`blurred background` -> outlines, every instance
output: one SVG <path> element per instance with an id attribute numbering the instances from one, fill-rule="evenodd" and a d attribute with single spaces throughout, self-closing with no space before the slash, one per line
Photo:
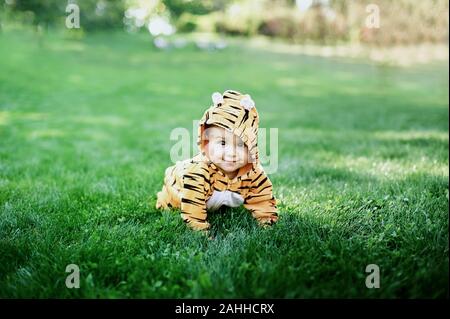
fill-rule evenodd
<path id="1" fill-rule="evenodd" d="M 386 58 L 384 51 L 374 51 L 366 52 L 358 46 L 385 47 L 402 46 L 422 44 L 448 44 L 448 1 L 444 0 L 415 1 L 411 0 L 380 0 L 375 2 L 363 0 L 237 0 L 233 1 L 217 0 L 72 0 L 65 1 L 50 0 L 4 0 L 1 5 L 0 28 L 6 30 L 28 26 L 36 28 L 37 32 L 42 33 L 52 29 L 62 29 L 70 12 L 65 10 L 69 4 L 76 4 L 79 9 L 81 23 L 78 28 L 66 29 L 67 36 L 82 38 L 88 32 L 114 30 L 123 30 L 131 34 L 138 33 L 145 33 L 153 39 L 155 46 L 163 48 L 184 46 L 188 40 L 194 39 L 199 47 L 206 49 L 221 49 L 227 44 L 223 42 L 209 43 L 212 36 L 228 36 L 260 40 L 275 39 L 290 44 L 304 44 L 296 50 L 332 55 L 368 55 L 374 59 L 382 60 L 387 58 L 399 60 L 403 60 L 397 56 L 405 53 L 398 50 Z M 443 59 L 445 54 L 434 47 L 428 52 L 413 50 L 407 51 L 410 59 L 421 61 L 437 58 Z M 330 46 L 326 51 L 306 45 Z"/>

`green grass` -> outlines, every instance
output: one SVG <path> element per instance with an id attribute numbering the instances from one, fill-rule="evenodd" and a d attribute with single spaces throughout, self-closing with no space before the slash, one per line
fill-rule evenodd
<path id="1" fill-rule="evenodd" d="M 154 51 L 146 37 L 121 34 L 93 34 L 77 42 L 53 34 L 47 35 L 40 44 L 32 34 L 12 32 L 0 33 L 0 297 L 91 297 L 184 298 L 192 297 L 357 298 L 425 298 L 448 297 L 448 208 L 449 194 L 448 65 L 429 65 L 411 68 L 398 68 L 345 59 L 327 59 L 262 51 L 234 45 L 221 52 L 200 52 L 193 47 L 167 52 Z M 251 93 L 261 117 L 261 127 L 279 129 L 279 164 L 277 172 L 270 175 L 279 204 L 280 222 L 269 229 L 259 229 L 247 211 L 240 209 L 225 209 L 210 216 L 216 238 L 210 241 L 187 229 L 176 212 L 155 211 L 156 192 L 160 190 L 165 168 L 170 165 L 171 130 L 176 127 L 192 128 L 192 120 L 198 120 L 211 101 L 211 93 L 229 88 Z M 81 289 L 67 289 L 65 267 L 73 262 L 81 268 Z M 381 289 L 366 289 L 367 264 L 378 264 L 381 272 Z"/>

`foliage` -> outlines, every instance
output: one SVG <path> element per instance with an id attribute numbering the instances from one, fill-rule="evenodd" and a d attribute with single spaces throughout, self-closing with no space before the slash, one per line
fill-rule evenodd
<path id="1" fill-rule="evenodd" d="M 66 7 L 68 3 L 73 3 L 78 5 L 80 10 L 80 24 L 82 28 L 86 30 L 103 29 L 113 29 L 122 28 L 123 22 L 122 23 L 125 8 L 125 4 L 123 0 L 74 0 L 70 1 L 50 0 L 13 0 L 7 8 L 14 12 L 21 13 L 26 12 L 30 17 L 30 22 L 36 25 L 59 27 L 65 26 L 64 22 L 69 13 L 66 12 Z"/>
<path id="2" fill-rule="evenodd" d="M 184 13 L 192 14 L 195 15 L 199 15 L 206 14 L 224 7 L 224 1 L 216 1 L 212 0 L 200 1 L 196 0 L 192 1 L 178 0 L 164 0 L 163 2 L 169 11 L 175 18 L 180 17 Z"/>
<path id="3" fill-rule="evenodd" d="M 161 16 L 166 18 L 182 32 L 202 31 L 217 32 L 232 35 L 253 36 L 258 34 L 287 39 L 294 42 L 302 42 L 333 43 L 347 41 L 383 46 L 433 42 L 445 43 L 448 39 L 448 0 L 417 1 L 413 0 L 381 0 L 376 2 L 380 15 L 380 28 L 373 28 L 367 25 L 366 20 L 370 14 L 367 7 L 374 1 L 366 0 L 348 0 L 312 1 L 313 5 L 305 11 L 301 11 L 294 0 L 239 0 L 235 1 L 215 0 L 194 1 L 178 0 L 157 0 L 149 2 L 144 0 L 68 0 L 80 6 L 82 28 L 87 31 L 103 29 L 120 29 L 124 27 L 130 30 L 135 30 L 146 26 L 152 17 Z M 66 1 L 54 0 L 9 0 L 2 6 L 5 11 L 11 11 L 17 20 L 38 25 L 60 27 L 64 25 Z M 143 18 L 136 26 L 123 16 L 129 8 L 143 10 Z"/>

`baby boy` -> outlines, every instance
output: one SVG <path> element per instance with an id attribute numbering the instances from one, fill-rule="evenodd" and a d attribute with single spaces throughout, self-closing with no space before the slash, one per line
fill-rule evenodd
<path id="1" fill-rule="evenodd" d="M 276 203 L 272 190 L 272 184 L 259 162 L 257 142 L 257 138 L 259 119 L 254 103 L 250 96 L 231 90 L 227 90 L 222 94 L 217 92 L 212 95 L 213 104 L 204 114 L 199 124 L 198 133 L 198 145 L 201 152 L 192 158 L 178 163 L 166 169 L 163 188 L 157 195 L 156 208 L 176 208 L 181 210 L 181 216 L 188 226 L 196 230 L 207 230 L 210 226 L 207 220 L 207 212 L 223 206 L 236 207 L 243 205 L 261 225 L 270 225 L 277 221 L 278 217 Z"/>

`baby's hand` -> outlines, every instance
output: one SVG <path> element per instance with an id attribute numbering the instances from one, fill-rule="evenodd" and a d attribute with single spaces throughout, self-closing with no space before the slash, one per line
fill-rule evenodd
<path id="1" fill-rule="evenodd" d="M 260 220 L 260 225 L 264 228 L 268 228 L 273 225 L 278 221 L 278 217 L 279 216 L 275 215 L 270 216 L 270 217 L 263 220 Z"/>
<path id="2" fill-rule="evenodd" d="M 202 229 L 201 234 L 204 236 L 209 240 L 214 240 L 214 236 L 212 235 L 211 234 L 209 230 L 203 230 Z"/>

